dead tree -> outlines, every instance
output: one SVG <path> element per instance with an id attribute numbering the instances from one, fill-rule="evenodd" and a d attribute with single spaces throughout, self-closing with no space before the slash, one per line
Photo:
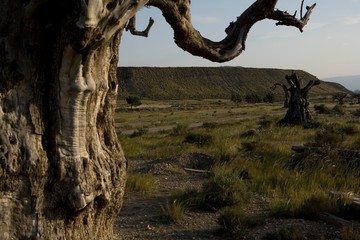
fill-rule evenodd
<path id="1" fill-rule="evenodd" d="M 159 8 L 168 23 L 173 27 L 175 43 L 192 54 L 218 62 L 228 61 L 236 57 L 244 50 L 248 32 L 256 22 L 266 19 L 276 20 L 278 25 L 286 25 L 296 27 L 301 31 L 308 21 L 315 4 L 307 8 L 305 15 L 300 14 L 300 18 L 276 8 L 277 0 L 257 0 L 228 27 L 226 38 L 218 43 L 205 38 L 192 26 L 190 12 L 190 0 L 1 0 L 0 5 L 0 223 L 0 239 L 112 239 L 113 224 L 122 204 L 125 183 L 127 163 L 115 131 L 114 114 L 118 88 L 118 81 L 116 77 L 119 47 L 123 32 L 126 28 L 136 35 L 147 36 L 150 26 L 143 32 L 134 30 L 135 14 L 146 5 Z"/>
<path id="2" fill-rule="evenodd" d="M 298 75 L 294 72 L 290 75 L 286 75 L 285 78 L 290 86 L 289 88 L 290 92 L 290 97 L 288 110 L 284 118 L 277 122 L 277 125 L 283 126 L 304 124 L 305 123 L 312 119 L 311 114 L 308 107 L 309 106 L 308 97 L 308 93 L 313 86 L 321 84 L 319 80 L 313 80 L 309 81 L 305 87 L 301 88 L 301 81 Z"/>
<path id="3" fill-rule="evenodd" d="M 277 86 L 278 86 L 282 87 L 285 97 L 283 106 L 284 108 L 288 108 L 289 106 L 289 94 L 290 90 L 285 84 L 277 83 L 276 83 L 269 89 L 274 90 L 275 90 Z"/>
<path id="4" fill-rule="evenodd" d="M 339 92 L 334 94 L 333 94 L 332 98 L 337 101 L 338 101 L 339 106 L 340 105 L 343 105 L 344 104 L 344 100 L 347 96 L 347 94 L 343 92 Z"/>

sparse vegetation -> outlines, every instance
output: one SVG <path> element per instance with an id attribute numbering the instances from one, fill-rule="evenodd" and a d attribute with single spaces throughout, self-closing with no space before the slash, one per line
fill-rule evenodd
<path id="1" fill-rule="evenodd" d="M 231 169 L 227 169 L 224 167 L 218 167 L 214 168 L 209 180 L 203 184 L 203 193 L 205 196 L 205 203 L 213 208 L 218 209 L 228 206 L 232 206 L 240 203 L 245 201 L 248 195 L 246 191 L 246 186 L 240 175 L 240 172 L 234 171 Z"/>
<path id="2" fill-rule="evenodd" d="M 293 227 L 288 227 L 282 228 L 274 233 L 269 233 L 262 239 L 265 240 L 303 240 L 307 239 L 303 234 L 299 228 L 292 226 Z"/>
<path id="3" fill-rule="evenodd" d="M 141 105 L 142 103 L 140 99 L 140 97 L 136 96 L 128 96 L 127 98 L 126 96 L 126 101 L 131 107 L 135 107 Z"/>
<path id="4" fill-rule="evenodd" d="M 204 146 L 212 144 L 214 141 L 213 136 L 209 134 L 195 133 L 191 133 L 187 134 L 184 141 L 187 143 L 195 144 L 196 146 L 200 147 L 204 147 Z"/>
<path id="5" fill-rule="evenodd" d="M 129 174 L 129 175 L 127 179 L 125 192 L 126 191 L 127 193 L 132 192 L 136 192 L 140 193 L 144 195 L 150 195 L 156 192 L 157 191 L 158 183 L 156 177 L 150 174 L 146 174 L 137 173 L 133 174 Z"/>
<path id="6" fill-rule="evenodd" d="M 248 103 L 258 103 L 262 102 L 262 98 L 257 94 L 256 93 L 253 93 L 245 95 L 245 101 Z"/>
<path id="7" fill-rule="evenodd" d="M 164 206 L 161 206 L 162 211 L 165 217 L 169 220 L 173 222 L 178 223 L 185 219 L 185 215 L 186 215 L 184 206 L 180 203 L 175 200 L 171 202 L 167 202 Z"/>
<path id="8" fill-rule="evenodd" d="M 133 158 L 149 158 L 170 157 L 181 152 L 199 152 L 208 154 L 215 157 L 220 164 L 213 168 L 208 180 L 204 182 L 202 190 L 190 190 L 175 197 L 176 201 L 168 204 L 164 209 L 170 212 L 178 207 L 185 212 L 203 210 L 219 211 L 219 223 L 229 232 L 242 231 L 251 227 L 255 220 L 243 211 L 248 207 L 247 203 L 254 193 L 259 194 L 267 199 L 271 215 L 280 218 L 293 218 L 316 219 L 320 213 L 327 212 L 348 216 L 346 210 L 345 205 L 333 200 L 328 197 L 330 191 L 352 192 L 356 194 L 360 194 L 359 168 L 349 167 L 349 161 L 344 159 L 333 149 L 351 147 L 357 149 L 360 144 L 358 133 L 359 121 L 353 118 L 351 114 L 356 106 L 344 105 L 345 114 L 340 118 L 334 115 L 316 115 L 314 120 L 303 126 L 279 127 L 275 125 L 279 115 L 285 111 L 280 104 L 270 105 L 243 105 L 240 112 L 235 107 L 231 108 L 232 116 L 255 116 L 254 118 L 246 119 L 236 122 L 217 121 L 215 125 L 208 121 L 201 127 L 194 129 L 187 127 L 185 131 L 172 130 L 168 132 L 162 132 L 147 134 L 140 138 L 132 138 L 121 136 L 124 149 Z M 199 117 L 204 115 L 208 118 L 216 110 L 218 119 L 225 118 L 228 113 L 228 102 L 206 102 L 203 108 L 199 107 L 193 108 L 189 115 L 182 115 L 186 110 L 174 113 L 180 123 L 186 119 L 188 124 L 196 122 Z M 303 145 L 321 147 L 321 151 L 314 153 L 295 154 L 291 149 L 291 145 Z M 277 232 L 275 239 L 297 239 L 298 233 L 286 228 L 283 233 Z M 242 180 L 241 173 L 245 169 L 250 181 Z M 211 136 L 206 144 L 199 144 L 205 136 Z M 188 140 L 184 141 L 189 135 L 193 135 Z M 276 111 L 275 117 L 270 115 Z M 264 112 L 269 115 L 264 118 Z M 281 238 L 285 236 L 290 238 Z"/>

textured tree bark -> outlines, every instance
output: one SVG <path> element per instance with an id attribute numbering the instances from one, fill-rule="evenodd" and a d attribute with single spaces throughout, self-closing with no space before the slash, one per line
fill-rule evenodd
<path id="1" fill-rule="evenodd" d="M 0 239 L 112 239 L 113 222 L 121 206 L 125 180 L 126 162 L 114 128 L 113 116 L 118 86 L 116 76 L 118 57 L 118 47 L 121 37 L 119 29 L 124 27 L 126 23 L 144 3 L 139 2 L 129 10 L 130 0 L 122 6 L 113 6 L 106 1 L 58 1 L 36 0 L 29 1 L 5 0 L 0 3 L 0 49 L 1 53 L 0 96 Z"/>
<path id="2" fill-rule="evenodd" d="M 301 81 L 298 75 L 293 71 L 292 74 L 285 77 L 290 86 L 289 90 L 290 92 L 290 97 L 288 110 L 284 118 L 277 122 L 277 125 L 281 126 L 294 125 L 298 125 L 303 124 L 311 120 L 312 118 L 311 114 L 308 107 L 309 106 L 308 97 L 308 93 L 313 86 L 320 84 L 320 80 L 312 80 L 303 88 L 301 88 Z"/>
<path id="3" fill-rule="evenodd" d="M 285 97 L 283 106 L 284 108 L 288 108 L 289 106 L 289 90 L 285 84 L 277 83 L 275 83 L 271 88 L 271 90 L 275 90 L 277 86 L 281 86 L 283 90 L 284 94 Z"/>
<path id="4" fill-rule="evenodd" d="M 146 4 L 160 8 L 167 20 L 173 26 L 176 44 L 193 54 L 199 55 L 214 61 L 227 61 L 239 55 L 244 48 L 247 33 L 253 24 L 266 18 L 277 20 L 282 24 L 294 26 L 301 30 L 306 23 L 315 4 L 308 8 L 307 13 L 299 19 L 275 8 L 277 0 L 263 0 L 257 1 L 226 29 L 228 35 L 225 40 L 217 44 L 201 37 L 199 33 L 192 28 L 190 18 L 190 0 L 5 0 L 1 0 L 0 6 L 0 239 L 111 239 L 113 223 L 121 207 L 125 184 L 126 161 L 114 128 L 113 117 L 118 87 L 116 76 L 118 52 L 122 31 L 129 22 L 128 29 L 134 34 L 146 36 L 152 24 L 150 19 L 149 27 L 142 32 L 135 31 L 135 14 Z"/>

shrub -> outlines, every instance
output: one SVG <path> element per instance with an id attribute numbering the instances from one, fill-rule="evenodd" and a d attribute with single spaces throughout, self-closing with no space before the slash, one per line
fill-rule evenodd
<path id="1" fill-rule="evenodd" d="M 203 192 L 205 196 L 205 203 L 217 209 L 228 206 L 232 206 L 245 200 L 247 195 L 246 190 L 246 186 L 239 173 L 235 171 L 227 170 L 222 167 L 217 167 L 219 168 L 214 169 L 212 175 L 208 181 L 203 184 Z"/>
<path id="2" fill-rule="evenodd" d="M 273 121 L 265 117 L 264 117 L 262 118 L 258 121 L 258 123 L 262 129 L 269 128 L 271 126 L 272 122 Z"/>
<path id="3" fill-rule="evenodd" d="M 275 99 L 275 94 L 271 92 L 268 92 L 263 99 L 263 102 L 268 103 L 274 103 Z"/>
<path id="4" fill-rule="evenodd" d="M 308 121 L 303 124 L 303 129 L 316 129 L 321 127 L 322 125 L 322 123 L 314 120 L 310 120 L 312 121 Z"/>
<path id="5" fill-rule="evenodd" d="M 345 134 L 344 133 L 338 125 L 332 124 L 334 125 L 326 125 L 315 133 L 314 140 L 311 144 L 312 146 L 321 147 L 326 147 L 335 148 L 340 147 L 340 146 L 343 142 L 345 138 Z"/>
<path id="6" fill-rule="evenodd" d="M 330 114 L 331 112 L 331 110 L 324 104 L 320 104 L 322 105 L 315 105 L 314 108 L 317 113 L 322 114 Z"/>
<path id="7" fill-rule="evenodd" d="M 162 211 L 165 217 L 171 221 L 177 223 L 181 222 L 185 217 L 186 216 L 185 211 L 185 209 L 183 205 L 175 200 L 170 203 L 168 201 L 165 206 L 161 206 Z"/>
<path id="8" fill-rule="evenodd" d="M 233 93 L 231 96 L 230 100 L 236 103 L 241 103 L 242 102 L 242 98 L 240 94 L 236 93 Z"/>
<path id="9" fill-rule="evenodd" d="M 358 129 L 355 125 L 351 124 L 347 124 L 343 126 L 342 126 L 340 131 L 345 134 L 348 135 L 354 135 L 358 133 Z"/>
<path id="10" fill-rule="evenodd" d="M 245 101 L 248 103 L 258 103 L 262 102 L 262 100 L 260 96 L 254 93 L 250 94 L 247 94 L 245 97 Z"/>
<path id="11" fill-rule="evenodd" d="M 185 138 L 185 142 L 188 143 L 194 144 L 198 146 L 199 147 L 204 147 L 204 146 L 212 144 L 214 140 L 213 139 L 212 135 L 208 134 L 203 134 L 189 133 Z"/>
<path id="12" fill-rule="evenodd" d="M 206 208 L 205 205 L 205 197 L 203 193 L 197 190 L 193 189 L 188 189 L 190 190 L 186 190 L 186 191 L 176 195 L 175 198 L 184 208 L 188 210 L 193 209 L 200 209 L 204 210 Z"/>
<path id="13" fill-rule="evenodd" d="M 236 233 L 243 232 L 247 227 L 248 219 L 244 211 L 241 207 L 237 206 L 233 207 L 227 207 L 221 210 L 218 218 L 218 222 L 225 230 L 229 230 Z"/>
<path id="14" fill-rule="evenodd" d="M 270 211 L 272 216 L 279 218 L 297 218 L 316 219 L 319 214 L 326 212 L 332 213 L 336 212 L 337 208 L 335 201 L 329 199 L 327 195 L 319 192 L 315 192 L 308 197 L 301 199 L 297 199 L 285 201 L 281 199 L 274 199 L 270 204 Z"/>
<path id="15" fill-rule="evenodd" d="M 130 96 L 126 97 L 126 102 L 132 107 L 141 105 L 142 103 L 139 97 L 137 96 Z"/>
<path id="16" fill-rule="evenodd" d="M 345 111 L 343 105 L 338 104 L 334 106 L 332 110 L 335 114 L 336 113 L 341 114 L 341 115 L 345 113 Z"/>
<path id="17" fill-rule="evenodd" d="M 218 222 L 224 229 L 238 234 L 244 232 L 246 228 L 259 226 L 265 224 L 265 218 L 258 216 L 260 217 L 249 217 L 244 211 L 241 206 L 237 205 L 236 206 L 230 207 L 226 207 L 220 211 L 220 213 L 218 218 Z"/>
<path id="18" fill-rule="evenodd" d="M 154 176 L 150 174 L 145 174 L 138 173 L 134 174 L 129 174 L 126 183 L 126 192 L 138 192 L 144 195 L 150 195 L 156 192 L 158 186 L 158 182 L 155 176 Z"/>

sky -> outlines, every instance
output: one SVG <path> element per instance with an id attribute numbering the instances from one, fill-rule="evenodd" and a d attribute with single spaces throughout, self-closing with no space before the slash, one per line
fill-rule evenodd
<path id="1" fill-rule="evenodd" d="M 266 19 L 255 24 L 250 31 L 246 44 L 246 51 L 233 60 L 225 63 L 214 63 L 203 58 L 194 56 L 176 46 L 173 40 L 173 32 L 171 28 L 165 21 L 159 10 L 155 8 L 144 8 L 137 14 L 137 29 L 142 30 L 146 27 L 149 17 L 153 17 L 155 21 L 148 38 L 133 36 L 128 32 L 124 32 L 120 50 L 120 57 L 119 66 L 145 66 L 168 67 L 197 66 L 233 66 L 288 69 L 302 69 L 322 79 L 344 76 L 360 75 L 360 0 L 305 0 L 305 5 L 311 5 L 315 2 L 317 3 L 309 22 L 302 34 L 297 28 L 284 26 L 276 26 L 274 21 Z M 234 20 L 256 0 L 192 0 L 191 10 L 193 25 L 205 37 L 215 41 L 222 40 L 225 36 L 224 30 L 230 22 Z M 301 0 L 279 0 L 277 5 L 278 9 L 292 13 L 300 9 Z M 352 89 L 360 89 L 360 79 L 350 83 Z"/>

